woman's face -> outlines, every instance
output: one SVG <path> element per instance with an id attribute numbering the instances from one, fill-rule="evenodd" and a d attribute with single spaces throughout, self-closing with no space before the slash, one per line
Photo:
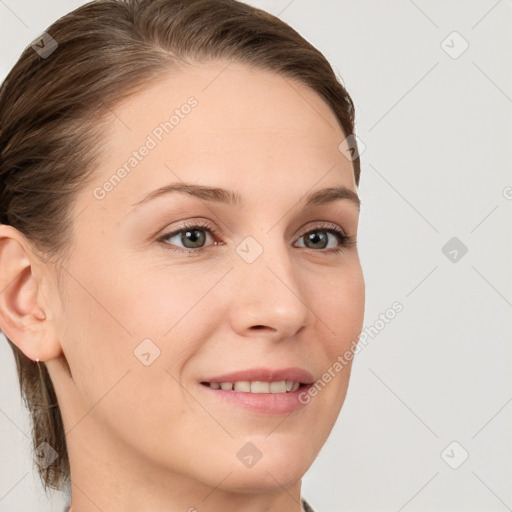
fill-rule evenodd
<path id="1" fill-rule="evenodd" d="M 62 407 L 71 460 L 87 468 L 86 453 L 98 468 L 100 462 L 117 472 L 136 473 L 139 483 L 151 486 L 173 472 L 218 488 L 250 492 L 290 486 L 304 475 L 329 435 L 343 403 L 348 385 L 350 365 L 335 373 L 318 394 L 302 405 L 296 392 L 289 395 L 216 390 L 200 383 L 234 372 L 256 369 L 302 368 L 316 382 L 352 346 L 363 326 L 364 282 L 356 246 L 344 246 L 332 228 L 356 239 L 359 209 L 349 193 L 324 195 L 324 200 L 305 204 L 309 195 L 332 186 L 356 193 L 352 164 L 337 147 L 345 137 L 329 107 L 310 88 L 277 75 L 241 65 L 218 62 L 191 66 L 123 102 L 110 116 L 105 156 L 93 183 L 82 190 L 73 207 L 73 250 L 62 274 L 62 311 L 54 313 L 56 334 L 64 355 L 47 363 Z M 226 190 L 222 193 L 193 189 L 148 195 L 163 187 L 186 184 Z M 272 380 L 309 380 L 298 374 L 266 374 Z M 236 404 L 227 394 L 247 400 Z M 236 381 L 259 380 L 241 375 Z M 233 195 L 240 204 L 223 200 Z M 64 360 L 73 378 L 66 376 Z"/>

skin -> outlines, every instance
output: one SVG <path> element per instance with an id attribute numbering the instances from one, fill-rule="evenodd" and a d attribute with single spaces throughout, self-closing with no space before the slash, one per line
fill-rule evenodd
<path id="1" fill-rule="evenodd" d="M 65 424 L 71 468 L 73 512 L 183 511 L 300 511 L 301 480 L 329 436 L 346 396 L 351 366 L 345 366 L 307 406 L 288 415 L 266 415 L 244 410 L 209 397 L 199 382 L 205 378 L 255 366 L 306 368 L 317 380 L 357 338 L 363 325 L 364 281 L 356 245 L 333 254 L 329 249 L 340 246 L 336 236 L 329 233 L 329 248 L 307 247 L 303 234 L 322 231 L 322 221 L 334 224 L 356 239 L 359 214 L 357 206 L 345 199 L 304 210 L 301 201 L 305 194 L 325 187 L 344 186 L 356 193 L 352 164 L 337 148 L 345 137 L 328 105 L 310 88 L 269 72 L 220 62 L 193 64 L 125 100 L 109 114 L 105 156 L 92 183 L 82 189 L 73 206 L 73 248 L 63 270 L 37 258 L 28 241 L 12 226 L 0 226 L 1 326 L 8 337 L 30 358 L 45 361 L 54 382 Z M 192 95 L 199 103 L 102 201 L 95 198 L 92 189 L 103 184 L 145 140 L 149 133 Z M 243 208 L 210 202 L 179 193 L 162 196 L 128 213 L 131 205 L 162 185 L 182 181 L 236 190 L 245 202 Z M 207 236 L 202 251 L 192 258 L 168 248 L 186 248 L 179 236 L 160 243 L 157 239 L 191 221 L 210 221 L 220 233 Z M 133 353 L 144 338 L 151 338 L 161 355 L 146 367 Z M 236 253 L 237 246 L 249 235 L 264 249 L 250 265 Z M 236 453 L 249 441 L 261 451 L 263 457 L 251 468 L 244 467 Z"/>

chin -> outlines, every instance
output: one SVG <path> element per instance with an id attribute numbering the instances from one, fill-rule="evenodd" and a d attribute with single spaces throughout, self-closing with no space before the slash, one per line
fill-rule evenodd
<path id="1" fill-rule="evenodd" d="M 270 464 L 257 468 L 255 467 L 245 470 L 239 468 L 233 471 L 219 487 L 227 491 L 236 492 L 242 494 L 269 493 L 291 487 L 299 481 L 303 476 L 308 468 L 293 468 L 288 464 L 285 469 L 279 464 Z"/>
<path id="2" fill-rule="evenodd" d="M 307 449 L 295 443 L 289 450 L 272 450 L 268 448 L 264 449 L 260 459 L 255 462 L 252 466 L 246 467 L 237 460 L 235 464 L 226 468 L 225 474 L 232 472 L 225 482 L 226 486 L 241 493 L 270 492 L 292 486 L 303 477 L 314 460 L 316 454 L 309 454 Z"/>

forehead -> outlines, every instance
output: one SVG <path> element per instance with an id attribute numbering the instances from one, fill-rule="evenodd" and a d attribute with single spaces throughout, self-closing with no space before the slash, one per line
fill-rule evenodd
<path id="1" fill-rule="evenodd" d="M 255 194 L 268 188 L 269 183 L 276 189 L 293 192 L 294 186 L 301 195 L 319 180 L 322 186 L 344 185 L 355 191 L 352 164 L 337 148 L 345 137 L 332 110 L 315 92 L 305 85 L 271 72 L 232 62 L 191 63 L 179 71 L 172 71 L 142 91 L 130 97 L 111 111 L 107 123 L 105 154 L 95 186 L 111 181 L 107 198 L 109 203 L 121 205 L 131 204 L 144 193 L 167 182 L 183 180 L 211 185 L 216 184 Z"/>
<path id="2" fill-rule="evenodd" d="M 112 142 L 129 142 L 136 145 L 138 134 L 133 132 L 150 133 L 155 126 L 170 119 L 174 112 L 183 121 L 180 111 L 192 96 L 198 102 L 188 122 L 175 125 L 172 138 L 167 138 L 168 144 L 181 135 L 188 137 L 197 132 L 195 142 L 199 145 L 207 144 L 208 140 L 199 140 L 200 133 L 215 138 L 215 143 L 225 139 L 228 133 L 234 141 L 241 142 L 244 135 L 249 135 L 254 142 L 259 137 L 266 140 L 276 135 L 296 137 L 300 135 L 316 145 L 323 139 L 328 143 L 341 138 L 342 132 L 334 114 L 317 93 L 305 85 L 270 71 L 254 68 L 243 64 L 223 61 L 191 64 L 179 71 L 173 71 L 145 90 L 127 99 L 112 112 L 117 121 L 112 127 Z"/>

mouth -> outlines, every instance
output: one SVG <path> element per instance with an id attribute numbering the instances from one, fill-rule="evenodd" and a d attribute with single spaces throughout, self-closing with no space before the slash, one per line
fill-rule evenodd
<path id="1" fill-rule="evenodd" d="M 267 415 L 287 414 L 302 408 L 310 401 L 304 401 L 303 397 L 314 382 L 313 376 L 308 372 L 300 368 L 274 369 L 261 368 L 236 372 L 221 376 L 208 378 L 200 381 L 201 386 L 211 400 L 220 401 L 223 405 L 240 407 L 250 412 Z"/>

